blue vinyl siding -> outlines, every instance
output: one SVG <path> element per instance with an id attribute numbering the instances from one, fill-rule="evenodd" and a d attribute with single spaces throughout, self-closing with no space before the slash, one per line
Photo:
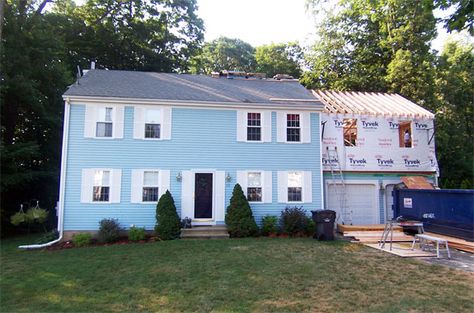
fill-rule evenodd
<path id="1" fill-rule="evenodd" d="M 143 168 L 170 169 L 170 189 L 180 214 L 182 182 L 176 181 L 176 175 L 184 170 L 197 169 L 215 169 L 229 173 L 232 178 L 231 182 L 226 182 L 225 197 L 227 207 L 236 181 L 236 171 L 254 169 L 272 171 L 273 194 L 272 203 L 251 205 L 258 223 L 264 215 L 279 215 L 286 205 L 278 202 L 277 171 L 292 170 L 301 170 L 312 171 L 312 204 L 302 205 L 307 210 L 321 209 L 321 186 L 319 113 L 311 113 L 311 130 L 312 144 L 288 144 L 276 142 L 276 112 L 272 112 L 272 143 L 254 143 L 236 142 L 236 110 L 172 108 L 172 140 L 152 141 L 133 139 L 133 107 L 126 105 L 124 115 L 124 139 L 100 139 L 84 138 L 84 127 L 85 105 L 71 105 L 68 157 L 66 178 L 64 230 L 94 230 L 98 228 L 98 222 L 103 218 L 117 218 L 123 227 L 127 228 L 132 224 L 152 229 L 155 223 L 155 205 L 131 203 L 131 169 Z M 81 189 L 81 172 L 82 168 L 113 168 L 122 170 L 121 195 L 120 203 L 112 204 L 92 204 L 80 203 Z"/>

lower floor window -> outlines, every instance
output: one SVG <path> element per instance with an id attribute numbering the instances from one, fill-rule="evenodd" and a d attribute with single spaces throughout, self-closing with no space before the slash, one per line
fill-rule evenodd
<path id="1" fill-rule="evenodd" d="M 288 201 L 291 202 L 298 202 L 302 201 L 302 188 L 300 187 L 288 187 Z"/>
<path id="2" fill-rule="evenodd" d="M 93 201 L 102 202 L 107 202 L 109 201 L 110 187 L 94 186 L 93 189 Z"/>
<path id="3" fill-rule="evenodd" d="M 247 189 L 247 197 L 248 201 L 257 202 L 261 202 L 262 200 L 262 188 L 260 187 L 250 187 L 248 188 Z"/>
<path id="4" fill-rule="evenodd" d="M 154 202 L 158 201 L 158 187 L 145 187 L 143 188 L 143 192 L 142 201 L 145 202 Z"/>

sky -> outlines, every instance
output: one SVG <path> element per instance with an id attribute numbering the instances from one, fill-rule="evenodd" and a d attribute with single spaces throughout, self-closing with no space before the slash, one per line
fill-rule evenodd
<path id="1" fill-rule="evenodd" d="M 198 0 L 198 14 L 204 21 L 206 30 L 205 35 L 205 40 L 210 41 L 221 36 L 240 39 L 249 43 L 253 46 L 257 46 L 265 44 L 297 41 L 303 46 L 310 46 L 316 38 L 315 29 L 315 18 L 310 14 L 306 13 L 305 6 L 305 0 Z M 442 25 L 438 25 L 438 36 L 432 43 L 432 48 L 441 51 L 445 41 L 448 35 Z M 435 13 L 436 17 L 440 17 L 446 14 L 439 11 Z"/>

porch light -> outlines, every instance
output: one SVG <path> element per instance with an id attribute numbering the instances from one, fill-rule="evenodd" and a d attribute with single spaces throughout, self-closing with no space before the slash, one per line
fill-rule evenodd
<path id="1" fill-rule="evenodd" d="M 181 172 L 178 172 L 177 176 L 176 174 L 176 180 L 179 182 L 183 181 L 182 180 L 182 176 Z"/>
<path id="2" fill-rule="evenodd" d="M 229 182 L 233 179 L 232 178 L 228 172 L 227 175 L 225 178 L 227 182 Z"/>

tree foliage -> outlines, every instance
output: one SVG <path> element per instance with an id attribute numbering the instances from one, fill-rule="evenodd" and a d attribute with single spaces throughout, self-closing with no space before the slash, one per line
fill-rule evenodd
<path id="1" fill-rule="evenodd" d="M 435 0 L 434 2 L 436 7 L 444 10 L 454 8 L 454 12 L 444 19 L 445 26 L 449 32 L 456 31 L 460 31 L 466 29 L 474 37 L 474 1 L 470 0 Z"/>
<path id="2" fill-rule="evenodd" d="M 239 39 L 234 39 L 225 37 L 221 37 L 204 44 L 201 53 L 192 59 L 191 72 L 202 74 L 208 74 L 225 70 L 231 70 L 249 72 L 255 71 L 255 49 L 249 44 Z"/>
<path id="3" fill-rule="evenodd" d="M 256 71 L 258 72 L 265 73 L 268 78 L 272 77 L 277 74 L 288 74 L 296 78 L 299 78 L 302 72 L 301 67 L 303 60 L 303 52 L 301 48 L 298 44 L 293 42 L 294 43 L 287 43 L 263 45 L 256 48 L 255 56 L 256 66 Z"/>
<path id="4" fill-rule="evenodd" d="M 181 231 L 181 224 L 176 208 L 173 198 L 171 194 L 167 189 L 166 193 L 161 196 L 158 202 L 156 209 L 156 222 L 155 231 L 159 238 L 163 240 L 170 240 L 179 238 Z"/>

